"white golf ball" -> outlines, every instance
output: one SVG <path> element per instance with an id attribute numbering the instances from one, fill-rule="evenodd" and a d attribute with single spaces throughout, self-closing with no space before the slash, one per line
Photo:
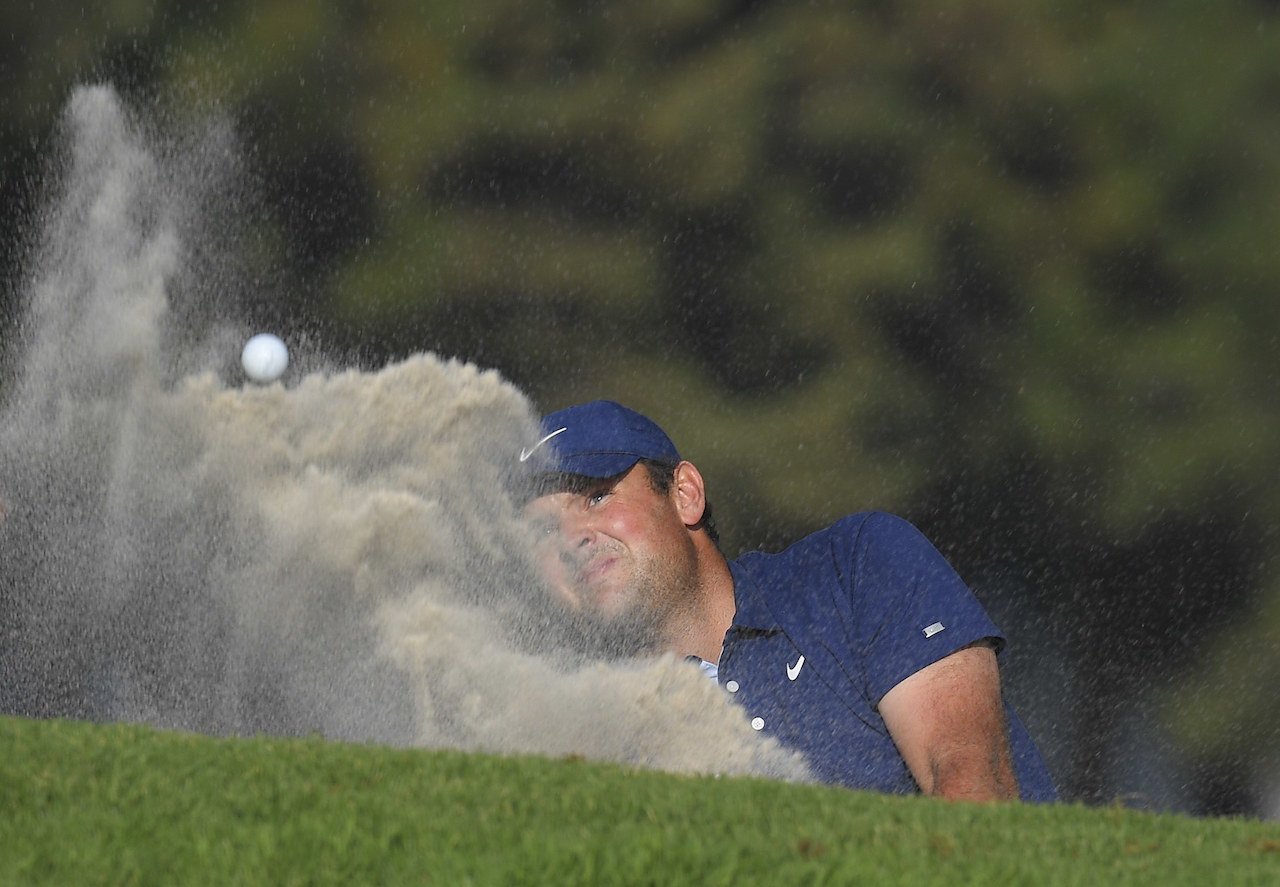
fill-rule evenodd
<path id="1" fill-rule="evenodd" d="M 262 333 L 252 336 L 244 346 L 241 357 L 242 367 L 249 378 L 255 382 L 265 384 L 277 380 L 284 372 L 288 365 L 288 350 L 281 338 L 269 333 Z"/>

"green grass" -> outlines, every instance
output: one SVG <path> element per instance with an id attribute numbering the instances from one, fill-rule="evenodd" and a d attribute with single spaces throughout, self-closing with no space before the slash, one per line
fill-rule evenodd
<path id="1" fill-rule="evenodd" d="M 1280 878 L 1280 825 L 1244 820 L 1206 820 L 1075 806 L 962 805 L 751 780 L 682 777 L 572 760 L 514 758 L 349 745 L 317 740 L 221 740 L 136 727 L 0 718 L 0 883 L 224 884 L 397 883 L 432 884 L 893 884 L 1277 883 Z"/>

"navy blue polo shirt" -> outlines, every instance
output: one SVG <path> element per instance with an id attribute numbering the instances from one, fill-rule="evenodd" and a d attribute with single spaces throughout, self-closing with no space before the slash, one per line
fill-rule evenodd
<path id="1" fill-rule="evenodd" d="M 877 709 L 878 701 L 901 680 L 973 642 L 991 638 L 998 652 L 1005 640 L 959 576 L 923 535 L 905 520 L 877 511 L 848 516 L 777 554 L 750 552 L 730 563 L 737 609 L 721 653 L 717 681 L 747 710 L 753 725 L 806 756 L 818 780 L 859 789 L 905 794 L 919 790 Z M 1056 800 L 1056 791 L 1040 754 L 1018 718 L 1006 702 L 1014 767 L 1023 800 Z"/>

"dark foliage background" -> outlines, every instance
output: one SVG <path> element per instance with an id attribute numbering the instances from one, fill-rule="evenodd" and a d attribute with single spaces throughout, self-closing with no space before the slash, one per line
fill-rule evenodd
<path id="1" fill-rule="evenodd" d="M 497 368 L 545 408 L 607 395 L 654 414 L 710 478 L 727 548 L 776 547 L 849 511 L 881 507 L 909 516 L 940 544 L 1011 633 L 1009 687 L 1071 798 L 1199 811 L 1277 814 L 1280 655 L 1278 313 L 1280 202 L 1280 15 L 1275 4 L 1250 0 L 1048 3 L 1037 0 L 869 0 L 838 4 L 740 0 L 435 0 L 47 3 L 0 11 L 0 251 L 4 318 L 11 331 L 21 299 L 20 276 L 60 108 L 75 83 L 110 79 L 149 117 L 229 113 L 246 148 L 245 287 L 232 295 L 244 319 L 302 336 L 336 358 L 372 366 L 424 349 Z"/>

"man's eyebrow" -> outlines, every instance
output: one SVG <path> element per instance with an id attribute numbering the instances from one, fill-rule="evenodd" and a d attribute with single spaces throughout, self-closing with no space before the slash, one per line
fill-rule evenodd
<path id="1" fill-rule="evenodd" d="M 549 473 L 537 479 L 534 485 L 534 498 L 561 493 L 580 495 L 601 489 L 611 489 L 621 481 L 622 475 L 605 478 L 598 478 L 566 473 Z"/>

